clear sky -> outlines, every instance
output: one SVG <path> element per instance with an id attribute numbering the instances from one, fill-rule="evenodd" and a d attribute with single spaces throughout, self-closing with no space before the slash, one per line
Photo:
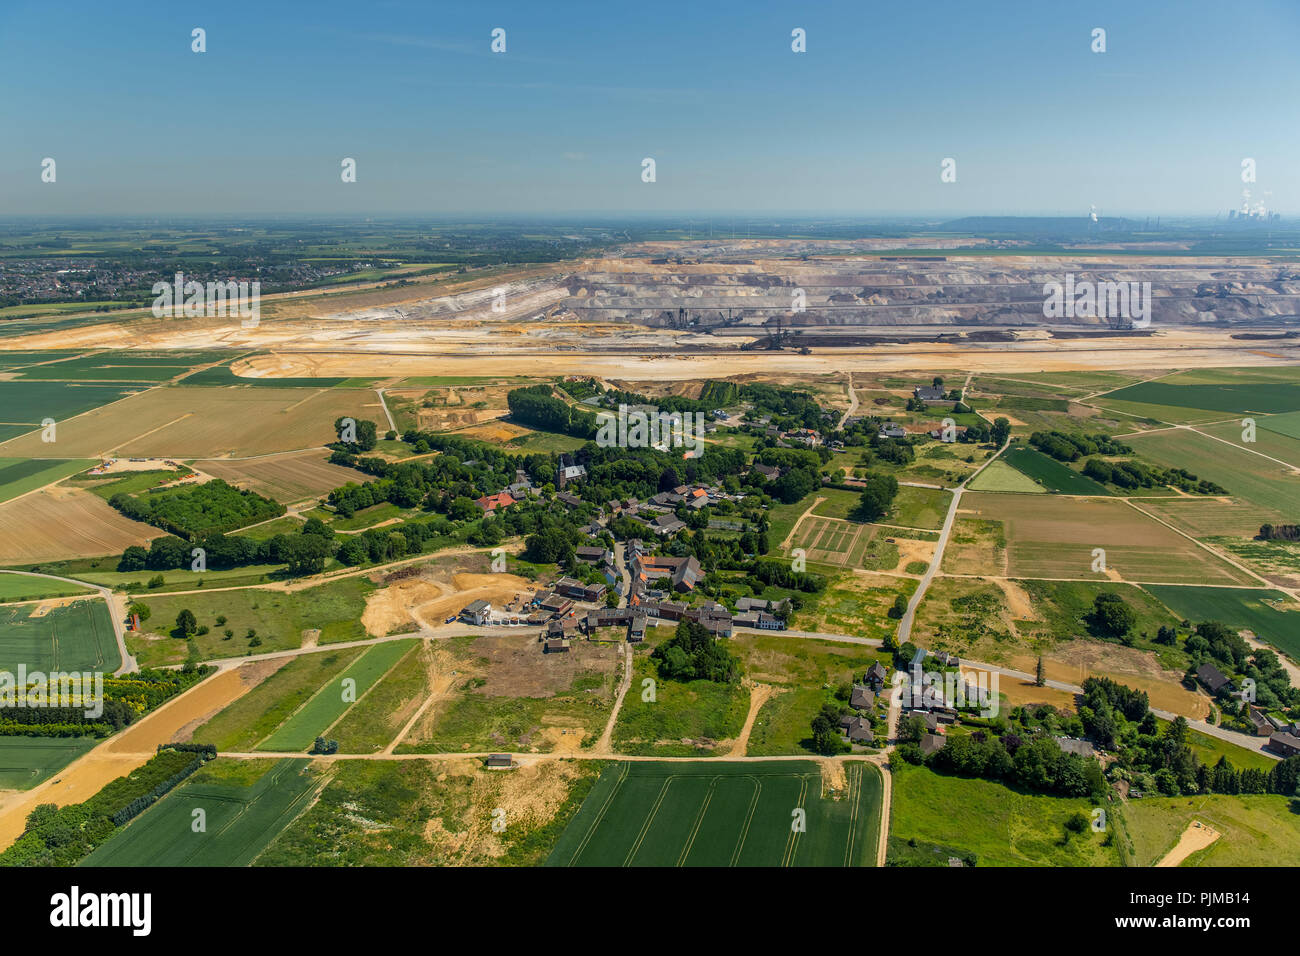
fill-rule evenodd
<path id="1" fill-rule="evenodd" d="M 856 0 L 852 2 L 485 2 L 166 0 L 0 2 L 0 214 L 355 214 L 832 213 L 837 215 L 1060 214 L 1214 214 L 1242 204 L 1241 159 L 1257 160 L 1251 198 L 1285 214 L 1300 213 L 1300 6 L 1299 0 L 1071 2 L 1067 0 Z M 192 28 L 207 29 L 207 53 L 191 53 Z M 357 183 L 340 182 L 340 161 L 356 159 Z M 506 53 L 491 53 L 491 30 L 506 30 Z M 805 29 L 807 53 L 791 52 L 791 30 Z M 939 181 L 944 158 L 956 160 L 957 182 Z M 56 183 L 40 182 L 44 157 L 56 160 Z M 1106 29 L 1106 53 L 1091 52 L 1093 28 Z M 656 160 L 656 183 L 640 180 L 644 157 Z"/>

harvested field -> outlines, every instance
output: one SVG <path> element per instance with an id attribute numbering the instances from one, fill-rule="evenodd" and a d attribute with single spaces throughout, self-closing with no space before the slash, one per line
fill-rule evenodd
<path id="1" fill-rule="evenodd" d="M 242 489 L 246 489 L 287 504 L 322 496 L 348 482 L 362 483 L 372 478 L 358 471 L 329 463 L 327 454 L 316 450 L 247 460 L 209 460 L 195 463 L 206 473 Z"/>
<path id="2" fill-rule="evenodd" d="M 46 561 L 116 554 L 131 545 L 146 545 L 150 539 L 162 534 L 161 530 L 127 518 L 112 508 L 100 497 L 78 488 L 56 486 L 38 491 L 0 505 L 0 526 L 5 530 L 0 536 L 0 565 L 15 565 Z"/>
<path id="3" fill-rule="evenodd" d="M 1164 668 L 1152 652 L 1100 642 L 1081 640 L 1065 643 L 1043 653 L 1044 672 L 1047 679 L 1078 685 L 1089 676 L 1108 677 L 1128 686 L 1147 692 L 1153 708 L 1172 712 L 1194 719 L 1204 720 L 1209 713 L 1209 698 L 1182 686 L 1182 672 Z M 1007 658 L 1010 668 L 1033 674 L 1038 660 L 1036 656 L 1022 653 L 1010 653 Z"/>
<path id="4" fill-rule="evenodd" d="M 189 458 L 246 457 L 320 446 L 335 439 L 333 423 L 340 415 L 384 421 L 377 395 L 371 390 L 341 389 L 164 387 L 154 389 L 59 424 L 57 445 L 62 455 L 82 457 L 116 456 L 135 457 L 167 456 Z M 36 435 L 26 435 L 0 444 L 0 454 L 14 457 L 47 455 L 50 447 Z"/>
<path id="5" fill-rule="evenodd" d="M 990 566 L 983 560 L 978 567 L 960 567 L 945 560 L 945 571 L 1029 578 L 1089 578 L 1096 548 L 1104 549 L 1107 569 L 1125 580 L 1138 582 L 1244 584 L 1252 582 L 1249 577 L 1183 537 L 1121 501 L 1098 499 L 1069 499 L 1052 496 L 1016 496 L 974 492 L 963 498 L 963 512 L 985 521 L 1001 522 L 1006 540 L 1007 570 Z"/>

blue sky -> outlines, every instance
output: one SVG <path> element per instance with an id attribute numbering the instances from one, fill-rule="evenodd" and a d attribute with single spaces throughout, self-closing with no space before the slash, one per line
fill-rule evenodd
<path id="1" fill-rule="evenodd" d="M 1185 0 L 1083 3 L 1049 0 L 811 3 L 629 3 L 243 2 L 5 2 L 0 16 L 0 214 L 386 214 L 800 213 L 845 215 L 1062 214 L 1214 214 L 1241 204 L 1241 159 L 1258 162 L 1253 196 L 1284 214 L 1300 212 L 1300 2 L 1269 0 L 1240 5 Z M 207 29 L 207 53 L 190 52 L 190 30 Z M 357 159 L 357 183 L 340 182 L 342 158 Z M 40 182 L 42 158 L 57 160 L 57 183 Z M 940 183 L 940 162 L 956 159 L 957 182 Z M 807 31 L 807 53 L 791 52 L 791 29 Z M 1106 29 L 1107 52 L 1090 51 L 1092 28 Z M 494 27 L 506 29 L 506 53 L 489 51 Z M 657 182 L 641 182 L 642 158 L 656 159 Z"/>

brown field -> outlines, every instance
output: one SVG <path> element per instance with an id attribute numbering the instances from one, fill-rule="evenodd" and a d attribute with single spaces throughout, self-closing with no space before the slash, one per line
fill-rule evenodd
<path id="1" fill-rule="evenodd" d="M 1046 679 L 1078 685 L 1088 676 L 1106 677 L 1147 693 L 1153 708 L 1173 712 L 1190 718 L 1203 720 L 1209 714 L 1209 698 L 1189 690 L 1182 685 L 1182 672 L 1165 669 L 1159 662 L 1154 653 L 1104 642 L 1078 640 L 1065 643 L 1044 652 L 1043 659 Z M 1024 653 L 1010 653 L 1007 658 L 1007 666 L 1028 673 L 1034 673 L 1038 656 Z"/>
<path id="2" fill-rule="evenodd" d="M 1024 680 L 1003 674 L 997 674 L 997 691 L 1005 700 L 1005 705 L 1011 707 L 1041 704 L 1047 704 L 1062 710 L 1073 712 L 1076 708 L 1075 695 L 1071 692 L 1044 686 L 1039 688 L 1033 681 Z M 961 672 L 973 685 L 977 680 L 977 673 L 986 673 L 977 668 L 963 667 Z M 991 691 L 993 676 L 984 678 Z"/>
<path id="3" fill-rule="evenodd" d="M 78 488 L 55 486 L 0 504 L 0 566 L 120 553 L 129 545 L 146 545 L 151 538 L 163 534 L 160 530 L 124 517 L 96 495 Z"/>
<path id="4" fill-rule="evenodd" d="M 370 390 L 340 389 L 167 387 L 154 389 L 57 424 L 57 448 L 61 456 L 94 458 L 99 456 L 205 458 L 256 456 L 320 446 L 336 438 L 332 422 L 341 415 L 385 421 L 376 393 Z M 49 453 L 50 445 L 42 444 L 39 432 L 0 443 L 0 454 L 9 457 L 32 457 Z"/>
<path id="5" fill-rule="evenodd" d="M 1185 498 L 1142 499 L 1141 507 L 1196 538 L 1226 535 L 1254 538 L 1262 524 L 1278 522 L 1278 512 L 1236 499 L 1226 498 L 1209 498 L 1197 496 Z"/>
<path id="6" fill-rule="evenodd" d="M 631 382 L 723 378 L 749 372 L 802 375 L 957 368 L 995 373 L 1090 370 L 1158 369 L 1284 365 L 1288 358 L 1261 354 L 1215 331 L 1170 329 L 1149 337 L 1053 340 L 1023 335 L 1021 341 L 991 345 L 925 342 L 885 349 L 817 349 L 808 357 L 792 352 L 752 352 L 694 353 L 672 350 L 660 329 L 648 336 L 646 328 L 629 323 L 594 329 L 578 323 L 566 328 L 557 323 L 482 323 L 467 327 L 447 325 L 448 332 L 420 337 L 410 322 L 394 324 L 393 334 L 382 341 L 390 351 L 367 354 L 329 352 L 330 341 L 341 343 L 353 331 L 350 325 L 324 331 L 316 323 L 305 329 L 278 328 L 279 323 L 263 321 L 251 346 L 264 346 L 266 336 L 277 333 L 280 342 L 315 351 L 251 358 L 250 364 L 259 368 L 264 361 L 271 375 L 393 376 L 398 375 L 588 375 Z M 602 353 L 591 348 L 602 336 L 612 344 L 645 343 L 646 353 L 640 355 Z M 531 338 L 516 350 L 502 349 L 502 333 Z M 573 351 L 542 348 L 546 342 L 571 344 Z M 29 346 L 15 341 L 14 348 Z"/>
<path id="7" fill-rule="evenodd" d="M 950 567 L 945 560 L 945 569 L 958 573 L 992 574 L 1028 578 L 1103 578 L 1091 570 L 1094 548 L 1104 548 L 1110 578 L 1137 582 L 1170 583 L 1243 584 L 1253 580 L 1174 531 L 1141 514 L 1121 500 L 1075 499 L 1051 495 L 1028 496 L 973 493 L 964 496 L 962 513 L 981 520 L 1002 522 L 1006 541 L 1007 569 L 990 567 L 986 561 L 977 561 L 981 567 Z"/>
<path id="8" fill-rule="evenodd" d="M 220 478 L 237 487 L 250 490 L 284 503 L 292 503 L 304 499 L 318 497 L 350 481 L 359 483 L 370 480 L 369 476 L 350 468 L 330 464 L 327 455 L 315 450 L 241 461 L 224 459 L 198 462 L 197 466 L 213 477 Z"/>

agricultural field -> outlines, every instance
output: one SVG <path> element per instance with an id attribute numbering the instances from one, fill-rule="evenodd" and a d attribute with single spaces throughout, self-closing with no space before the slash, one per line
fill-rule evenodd
<path id="1" fill-rule="evenodd" d="M 869 866 L 876 864 L 882 785 L 878 769 L 864 762 L 847 763 L 842 778 L 827 780 L 816 762 L 748 762 L 743 764 L 712 762 L 618 763 L 607 768 L 547 860 L 550 866 Z M 794 808 L 805 810 L 806 830 L 797 833 L 791 822 Z"/>
<path id="2" fill-rule="evenodd" d="M 1023 472 L 999 459 L 988 466 L 967 485 L 968 489 L 974 491 L 1013 493 L 1046 493 L 1047 489 Z"/>
<path id="3" fill-rule="evenodd" d="M 57 422 L 56 440 L 62 441 L 64 427 L 72 424 L 69 420 L 90 410 L 120 400 L 141 390 L 140 386 L 9 380 L 0 382 L 0 421 L 28 426 L 27 431 L 39 428 L 42 421 L 49 418 Z M 10 457 L 34 457 L 49 451 L 48 444 L 42 444 L 38 433 L 30 451 L 13 451 L 8 443 L 0 445 L 0 454 Z M 60 444 L 60 450 L 70 454 L 76 452 L 68 452 Z"/>
<path id="4" fill-rule="evenodd" d="M 369 636 L 360 622 L 367 594 L 374 588 L 365 576 L 359 575 L 290 591 L 270 588 L 257 588 L 176 594 L 145 594 L 138 596 L 152 611 L 143 634 L 128 633 L 128 647 L 143 667 L 182 663 L 187 655 L 187 642 L 170 635 L 180 610 L 191 609 L 199 626 L 209 628 L 208 633 L 191 638 L 203 660 L 301 647 L 305 632 L 319 631 L 319 644 L 362 639 Z M 217 621 L 219 615 L 227 618 L 224 624 Z M 250 648 L 251 639 L 262 641 Z M 247 636 L 250 628 L 255 632 L 253 638 Z"/>
<path id="5" fill-rule="evenodd" d="M 1135 866 L 1151 866 L 1168 854 L 1188 826 L 1196 820 L 1213 828 L 1221 835 L 1211 845 L 1192 854 L 1181 865 L 1188 867 L 1208 866 L 1225 867 L 1294 865 L 1300 858 L 1300 829 L 1295 825 L 1296 799 L 1278 795 L 1224 795 L 1212 794 L 1187 797 L 1150 797 L 1126 802 L 1122 812 Z"/>
<path id="6" fill-rule="evenodd" d="M 1197 412 L 1236 414 L 1270 414 L 1300 410 L 1300 383 L 1291 382 L 1240 381 L 1226 381 L 1210 384 L 1182 384 L 1165 381 L 1140 383 L 1107 393 L 1106 404 L 1115 402 L 1191 410 Z"/>
<path id="7" fill-rule="evenodd" d="M 951 499 L 951 494 L 944 490 L 907 486 L 901 486 L 890 511 L 882 520 L 884 524 L 931 530 L 937 530 L 942 527 Z"/>
<path id="8" fill-rule="evenodd" d="M 97 463 L 92 459 L 0 459 L 0 502 L 4 502 L 85 470 Z"/>
<path id="9" fill-rule="evenodd" d="M 60 380 L 72 382 L 102 381 L 152 383 L 162 382 L 181 376 L 196 365 L 213 359 L 205 358 L 199 353 L 189 353 L 169 350 L 165 352 L 109 352 L 86 355 L 26 368 L 20 373 L 19 380 Z"/>
<path id="10" fill-rule="evenodd" d="M 324 685 L 296 711 L 257 746 L 257 750 L 273 752 L 306 751 L 311 747 L 317 736 L 326 735 L 337 721 L 377 683 L 416 644 L 412 639 L 380 643 L 370 646 L 337 677 Z"/>
<path id="11" fill-rule="evenodd" d="M 0 566 L 18 566 L 76 558 L 118 555 L 129 545 L 145 545 L 161 531 L 122 515 L 93 493 L 76 487 L 56 486 L 28 494 L 19 499 L 0 503 L 0 526 L 5 530 L 0 536 Z"/>
<path id="12" fill-rule="evenodd" d="M 0 606 L 0 668 L 12 671 L 22 664 L 30 671 L 101 671 L 109 674 L 122 665 L 109 610 L 104 601 L 97 597 L 92 599 L 62 599 L 58 601 Z"/>
<path id="13" fill-rule="evenodd" d="M 480 752 L 485 751 L 557 752 L 590 747 L 601 735 L 611 711 L 624 660 L 620 647 L 575 639 L 568 654 L 543 654 L 539 643 L 525 638 L 485 636 L 435 642 L 427 666 L 430 681 L 439 695 L 434 704 L 418 718 L 396 749 L 398 753 Z M 358 711 L 357 720 L 366 722 L 360 735 L 371 742 L 383 733 L 386 715 Z M 397 698 L 404 699 L 406 694 L 398 689 Z M 622 714 L 633 696 L 630 692 Z M 413 674 L 405 679 L 414 684 Z"/>
<path id="14" fill-rule="evenodd" d="M 1217 620 L 1232 627 L 1251 630 L 1259 640 L 1275 646 L 1293 659 L 1300 660 L 1300 606 L 1280 592 L 1261 589 L 1198 587 L 1164 587 L 1149 585 L 1145 588 L 1171 609 L 1179 618 L 1193 621 Z"/>
<path id="15" fill-rule="evenodd" d="M 1278 514 L 1274 509 L 1263 507 L 1233 498 L 1196 497 L 1145 499 L 1141 501 L 1142 509 L 1171 524 L 1180 530 L 1200 540 L 1208 540 L 1222 536 L 1253 538 L 1264 523 L 1276 523 Z"/>
<path id="16" fill-rule="evenodd" d="M 856 568 L 872 570 L 893 569 L 900 563 L 899 545 L 885 540 L 891 533 L 890 528 L 810 515 L 799 523 L 791 547 L 805 549 L 808 562 L 844 568 Z"/>
<path id="17" fill-rule="evenodd" d="M 330 738 L 338 741 L 341 753 L 373 753 L 381 751 L 396 741 L 401 731 L 427 701 L 431 692 L 431 678 L 438 675 L 438 659 L 431 641 L 421 641 L 410 649 L 337 723 L 330 731 Z"/>
<path id="18" fill-rule="evenodd" d="M 1300 471 L 1300 436 L 1289 435 L 1280 430 L 1274 430 L 1274 426 L 1285 429 L 1287 423 L 1278 421 L 1273 417 L 1262 417 L 1257 418 L 1253 436 L 1247 435 L 1240 420 L 1202 426 L 1197 427 L 1196 431 L 1209 435 L 1235 446 L 1243 451 L 1273 458 Z M 1248 442 L 1243 440 L 1244 436 L 1253 438 Z"/>
<path id="19" fill-rule="evenodd" d="M 306 806 L 319 783 L 319 773 L 310 769 L 310 761 L 288 758 L 276 761 L 216 761 L 203 768 L 104 842 L 80 864 L 89 867 L 150 866 L 181 867 L 237 867 L 249 865 Z M 196 833 L 192 825 L 196 810 L 203 811 L 205 828 Z"/>
<path id="20" fill-rule="evenodd" d="M 1034 449 L 1025 447 L 1012 447 L 1001 457 L 1003 461 L 1049 491 L 1069 495 L 1099 495 L 1108 496 L 1112 493 L 1103 485 L 1060 462 Z"/>
<path id="21" fill-rule="evenodd" d="M 1121 866 L 1119 849 L 1113 836 L 1089 831 L 1066 838 L 1065 821 L 1077 812 L 1090 818 L 1094 803 L 1087 798 L 1065 798 L 1020 792 L 993 781 L 947 776 L 897 760 L 892 762 L 893 778 L 888 858 L 892 865 L 948 866 L 949 856 L 973 862 L 975 866 Z"/>
<path id="22" fill-rule="evenodd" d="M 81 457 L 179 457 L 184 459 L 257 456 L 321 446 L 336 439 L 333 423 L 340 416 L 384 420 L 376 393 L 366 390 L 318 388 L 232 389 L 162 386 L 59 424 L 58 445 L 62 454 Z M 38 433 L 0 443 L 0 454 L 12 457 L 34 457 L 49 451 Z"/>
<path id="23" fill-rule="evenodd" d="M 1182 468 L 1225 487 L 1232 497 L 1261 508 L 1272 509 L 1275 515 L 1289 522 L 1300 512 L 1300 472 L 1239 447 L 1183 429 L 1130 436 L 1124 440 L 1145 458 L 1165 467 Z"/>
<path id="24" fill-rule="evenodd" d="M 964 496 L 959 514 L 960 525 L 972 519 L 1001 524 L 1005 543 L 1005 566 L 998 566 L 986 549 L 975 553 L 961 547 L 964 538 L 957 537 L 959 549 L 944 556 L 944 571 L 952 573 L 989 574 L 1012 577 L 1063 578 L 1086 579 L 1093 575 L 1136 582 L 1246 584 L 1250 577 L 1121 500 L 1067 499 L 1054 496 L 1027 497 L 975 492 Z M 1093 572 L 1094 548 L 1105 550 L 1106 573 Z"/>
<path id="25" fill-rule="evenodd" d="M 98 737 L 50 737 L 0 736 L 0 789 L 28 790 L 45 781 L 101 742 Z"/>
<path id="26" fill-rule="evenodd" d="M 361 483 L 372 479 L 359 471 L 329 463 L 328 453 L 312 450 L 245 460 L 215 459 L 194 462 L 194 467 L 241 489 L 249 490 L 286 504 L 323 496 L 332 490 L 349 482 Z"/>
<path id="27" fill-rule="evenodd" d="M 89 589 L 68 581 L 10 573 L 0 573 L 0 603 L 5 603 L 82 595 L 91 593 Z"/>

